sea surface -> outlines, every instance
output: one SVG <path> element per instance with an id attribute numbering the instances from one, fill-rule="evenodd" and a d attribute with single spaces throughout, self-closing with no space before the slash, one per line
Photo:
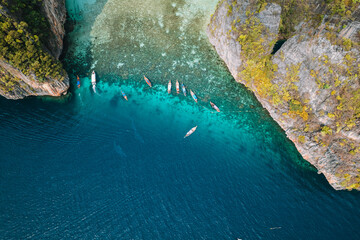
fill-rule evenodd
<path id="1" fill-rule="evenodd" d="M 71 94 L 59 99 L 47 97 L 12 101 L 0 98 L 0 239 L 240 239 L 360 239 L 360 196 L 358 192 L 334 191 L 323 177 L 299 155 L 294 146 L 247 89 L 235 82 L 209 43 L 205 33 L 207 23 L 217 4 L 217 0 L 66 0 L 69 17 L 67 26 L 68 34 L 66 38 L 67 52 L 62 59 L 72 81 Z M 176 78 L 197 94 L 200 102 L 196 103 L 189 95 L 177 94 L 173 87 L 171 94 L 167 94 L 167 84 L 170 79 L 174 87 Z M 90 79 L 92 69 L 96 71 L 97 81 L 96 92 L 91 88 Z M 183 137 L 194 125 L 199 127 L 189 138 Z M 209 101 L 213 101 L 221 110 L 220 114 L 211 109 Z M 143 75 L 147 75 L 154 85 L 150 89 L 143 79 Z M 81 88 L 76 87 L 76 75 L 80 76 Z M 122 99 L 121 89 L 127 94 L 129 101 Z"/>

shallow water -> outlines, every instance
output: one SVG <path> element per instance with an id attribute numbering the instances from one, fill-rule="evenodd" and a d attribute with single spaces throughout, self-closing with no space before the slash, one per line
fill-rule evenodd
<path id="1" fill-rule="evenodd" d="M 208 42 L 204 31 L 208 20 L 216 5 L 214 0 L 190 1 L 173 1 L 67 0 L 67 6 L 74 30 L 68 34 L 69 49 L 64 62 L 75 85 L 75 74 L 81 75 L 81 89 L 72 89 L 71 96 L 62 99 L 34 98 L 18 101 L 0 100 L 0 152 L 0 239 L 9 239 L 199 239 L 359 239 L 360 212 L 357 206 L 359 193 L 334 191 L 323 177 L 304 161 L 279 127 L 262 108 L 251 93 L 235 82 Z M 167 82 L 171 79 L 174 87 L 176 78 L 199 96 L 199 103 L 174 91 L 167 93 Z M 92 92 L 89 76 L 94 68 L 97 74 L 97 93 Z M 184 140 L 185 133 L 195 125 L 199 126 L 194 134 Z M 209 100 L 215 102 L 223 112 L 217 113 L 210 108 Z M 154 87 L 149 89 L 142 77 L 145 73 L 152 82 Z M 122 99 L 120 88 L 127 94 L 129 101 Z"/>

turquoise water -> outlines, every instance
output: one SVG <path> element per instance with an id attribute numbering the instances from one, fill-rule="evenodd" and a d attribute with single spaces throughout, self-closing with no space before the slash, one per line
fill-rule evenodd
<path id="1" fill-rule="evenodd" d="M 359 239 L 360 212 L 358 206 L 359 193 L 333 190 L 323 177 L 304 161 L 279 127 L 262 108 L 251 93 L 235 82 L 208 42 L 204 30 L 209 17 L 216 7 L 216 1 L 140 1 L 66 0 L 71 24 L 67 40 L 70 44 L 64 62 L 74 85 L 76 73 L 81 76 L 81 89 L 72 88 L 71 95 L 62 99 L 44 98 L 31 98 L 19 101 L 0 100 L 0 152 L 0 239 L 255 239 Z M 188 96 L 167 93 L 167 81 L 177 79 L 198 95 L 198 105 Z M 90 87 L 90 75 L 93 68 L 98 75 L 97 94 Z M 185 133 L 195 125 L 199 126 L 194 134 L 184 140 Z M 209 100 L 215 102 L 223 112 L 217 113 L 210 108 Z M 152 80 L 153 88 L 149 88 L 141 77 L 145 74 Z M 120 89 L 127 93 L 129 101 L 122 99 Z"/>

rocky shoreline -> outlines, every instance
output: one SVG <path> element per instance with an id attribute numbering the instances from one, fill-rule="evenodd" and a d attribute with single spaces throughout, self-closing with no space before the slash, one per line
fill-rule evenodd
<path id="1" fill-rule="evenodd" d="M 352 11 L 346 13 L 352 17 L 342 19 L 338 24 L 334 23 L 335 14 L 329 15 L 329 7 L 319 1 L 314 1 L 309 6 L 313 11 L 313 15 L 322 17 L 316 21 L 307 19 L 299 21 L 289 39 L 282 40 L 280 29 L 284 23 L 284 12 L 283 7 L 273 1 L 224 0 L 220 1 L 208 27 L 207 32 L 209 40 L 228 67 L 235 80 L 243 84 L 252 91 L 263 106 L 286 133 L 289 139 L 293 141 L 298 150 L 304 158 L 317 168 L 319 173 L 324 174 L 328 181 L 334 189 L 360 189 L 360 86 L 359 77 L 360 55 L 359 47 L 360 13 L 359 6 L 354 5 Z M 286 42 L 274 54 L 273 47 L 278 39 Z"/>
<path id="2" fill-rule="evenodd" d="M 8 24 L 13 30 L 4 28 L 2 34 L 12 36 L 16 30 L 19 36 L 16 37 L 21 41 L 13 44 L 10 40 L 2 43 L 2 49 L 12 49 L 12 51 L 5 54 L 0 57 L 0 75 L 2 80 L 0 83 L 0 95 L 10 99 L 21 99 L 28 96 L 42 96 L 46 95 L 53 96 L 58 96 L 65 95 L 69 87 L 69 79 L 67 74 L 58 61 L 63 49 L 63 39 L 65 35 L 64 25 L 66 20 L 66 15 L 65 0 L 43 0 L 40 10 L 36 5 L 37 13 L 46 18 L 43 21 L 47 21 L 48 29 L 47 37 L 42 41 L 40 37 L 40 43 L 36 42 L 39 38 L 22 18 L 27 18 L 20 14 L 14 15 L 13 12 L 21 12 L 23 9 L 16 9 L 17 7 L 12 1 L 8 1 L 6 5 L 1 5 L 2 22 Z M 30 53 L 29 48 L 32 51 L 31 58 L 21 60 L 16 56 L 9 60 L 8 56 L 13 55 L 22 55 Z M 32 42 L 34 46 L 29 46 Z M 11 47 L 18 43 L 14 48 Z M 47 66 L 46 70 L 43 66 Z M 38 70 L 36 73 L 34 69 Z"/>

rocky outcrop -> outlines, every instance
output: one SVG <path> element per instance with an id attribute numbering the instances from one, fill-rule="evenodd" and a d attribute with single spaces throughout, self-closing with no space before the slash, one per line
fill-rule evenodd
<path id="1" fill-rule="evenodd" d="M 354 5 L 351 11 L 347 12 L 346 22 L 338 19 L 336 14 L 330 14 L 326 5 L 321 5 L 319 1 L 313 1 L 316 16 L 321 14 L 325 17 L 317 22 L 305 20 L 299 23 L 291 36 L 274 55 L 269 54 L 273 51 L 274 42 L 278 37 L 280 21 L 283 13 L 279 5 L 262 1 L 240 0 L 236 1 L 226 0 L 220 2 L 216 11 L 212 17 L 207 32 L 210 41 L 226 64 L 236 80 L 242 83 L 252 90 L 258 99 L 283 129 L 305 159 L 315 166 L 327 179 L 335 189 L 360 189 L 360 88 L 359 71 L 360 61 L 359 40 L 360 34 L 359 7 Z"/>
<path id="2" fill-rule="evenodd" d="M 69 87 L 69 79 L 65 75 L 63 80 L 48 78 L 45 82 L 39 81 L 35 74 L 25 75 L 18 69 L 14 67 L 10 64 L 4 61 L 0 60 L 0 68 L 3 75 L 11 76 L 12 81 L 11 86 L 10 92 L 7 87 L 6 91 L 0 84 L 0 95 L 4 96 L 9 99 L 14 99 L 12 100 L 20 99 L 26 96 L 48 96 L 46 95 L 55 96 L 60 96 L 66 94 Z"/>
<path id="3" fill-rule="evenodd" d="M 22 14 L 12 14 L 19 6 L 9 1 L 6 6 L 1 5 L 0 11 L 2 15 L 0 20 L 9 27 L 1 29 L 1 34 L 5 36 L 1 43 L 0 68 L 0 94 L 9 99 L 20 99 L 29 96 L 42 96 L 46 95 L 53 96 L 60 96 L 66 94 L 69 87 L 69 79 L 59 60 L 63 47 L 63 38 L 65 34 L 64 25 L 66 18 L 65 0 L 43 0 L 41 13 L 49 23 L 49 37 L 40 42 L 39 37 L 32 33 L 32 29 L 28 24 L 23 22 Z M 22 10 L 23 14 L 30 10 Z M 28 56 L 27 60 L 22 56 Z M 34 2 L 31 4 L 38 4 Z"/>
<path id="4" fill-rule="evenodd" d="M 65 0 L 44 0 L 43 6 L 43 10 L 48 21 L 50 25 L 51 32 L 52 32 L 47 44 L 49 49 L 54 57 L 57 59 L 60 57 L 63 47 L 63 39 L 65 35 L 65 31 L 64 26 L 66 19 L 66 15 Z"/>
<path id="5" fill-rule="evenodd" d="M 224 0 L 219 3 L 215 14 L 214 14 L 207 30 L 210 42 L 215 48 L 219 55 L 227 65 L 228 69 L 237 81 L 241 81 L 238 74 L 243 64 L 243 60 L 241 57 L 241 50 L 242 48 L 238 40 L 239 35 L 237 31 L 235 30 L 245 23 L 249 18 L 246 13 L 247 9 L 251 8 L 250 1 L 243 1 L 239 4 L 234 1 L 224 1 Z M 276 39 L 279 28 L 281 8 L 278 4 L 268 4 L 265 10 L 260 12 L 255 12 L 254 15 L 266 29 L 266 33 L 264 45 L 268 44 Z M 273 50 L 270 46 L 263 54 L 268 54 Z M 234 6 L 233 2 L 237 3 Z"/>

